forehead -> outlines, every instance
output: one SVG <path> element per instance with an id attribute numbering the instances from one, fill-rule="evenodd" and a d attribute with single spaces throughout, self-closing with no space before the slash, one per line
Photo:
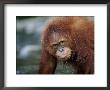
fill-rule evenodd
<path id="1" fill-rule="evenodd" d="M 50 40 L 49 40 L 51 44 L 55 44 L 61 41 L 61 40 L 65 40 L 66 38 L 64 34 L 62 33 L 57 33 L 55 32 L 50 35 Z"/>
<path id="2" fill-rule="evenodd" d="M 68 34 L 67 33 L 68 30 L 65 28 L 61 26 L 51 25 L 48 29 L 48 33 L 47 31 L 48 35 L 48 39 L 51 44 L 54 43 L 56 43 L 64 39 L 65 39 Z"/>

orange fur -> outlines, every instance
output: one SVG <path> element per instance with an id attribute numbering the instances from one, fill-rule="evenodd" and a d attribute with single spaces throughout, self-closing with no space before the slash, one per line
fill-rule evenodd
<path id="1" fill-rule="evenodd" d="M 70 59 L 68 63 L 72 64 L 75 68 L 78 74 L 85 74 L 94 73 L 94 25 L 93 20 L 90 20 L 89 17 L 71 16 L 72 17 L 67 16 L 69 17 L 56 17 L 49 21 L 49 22 L 43 34 L 42 43 L 42 54 L 41 58 L 40 67 L 39 73 L 50 74 L 54 73 L 56 68 L 57 62 L 57 61 L 56 57 L 55 57 L 49 53 L 50 51 L 53 55 L 55 53 L 50 46 L 53 41 L 53 38 L 50 36 L 53 36 L 53 34 L 58 33 L 57 36 L 55 36 L 56 38 L 60 36 L 60 37 L 65 38 L 66 38 L 68 42 L 68 46 L 72 49 L 73 53 L 73 54 Z"/>

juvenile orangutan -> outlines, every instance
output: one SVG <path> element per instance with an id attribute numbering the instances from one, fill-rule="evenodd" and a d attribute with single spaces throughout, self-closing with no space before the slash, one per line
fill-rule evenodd
<path id="1" fill-rule="evenodd" d="M 51 20 L 49 22 L 44 31 L 42 35 L 42 52 L 40 66 L 39 73 L 42 74 L 54 74 L 55 72 L 58 61 L 66 62 L 72 65 L 76 72 L 74 73 L 79 74 L 93 74 L 94 72 L 94 24 L 93 19 L 92 21 L 89 17 L 75 16 L 65 16 L 63 17 L 55 17 Z"/>

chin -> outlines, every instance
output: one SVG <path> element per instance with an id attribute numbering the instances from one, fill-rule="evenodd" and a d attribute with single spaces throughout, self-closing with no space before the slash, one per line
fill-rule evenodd
<path id="1" fill-rule="evenodd" d="M 67 61 L 71 58 L 69 56 L 67 57 L 61 58 L 57 58 L 58 61 Z"/>

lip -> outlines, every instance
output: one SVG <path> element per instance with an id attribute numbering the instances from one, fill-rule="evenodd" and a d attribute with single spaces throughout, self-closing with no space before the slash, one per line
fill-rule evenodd
<path id="1" fill-rule="evenodd" d="M 56 55 L 59 60 L 66 60 L 70 58 L 71 54 L 71 50 L 69 48 L 65 48 L 63 52 L 57 52 Z"/>
<path id="2" fill-rule="evenodd" d="M 71 55 L 69 54 L 62 57 L 60 56 L 57 57 L 59 61 L 60 60 L 68 60 L 69 59 Z"/>

